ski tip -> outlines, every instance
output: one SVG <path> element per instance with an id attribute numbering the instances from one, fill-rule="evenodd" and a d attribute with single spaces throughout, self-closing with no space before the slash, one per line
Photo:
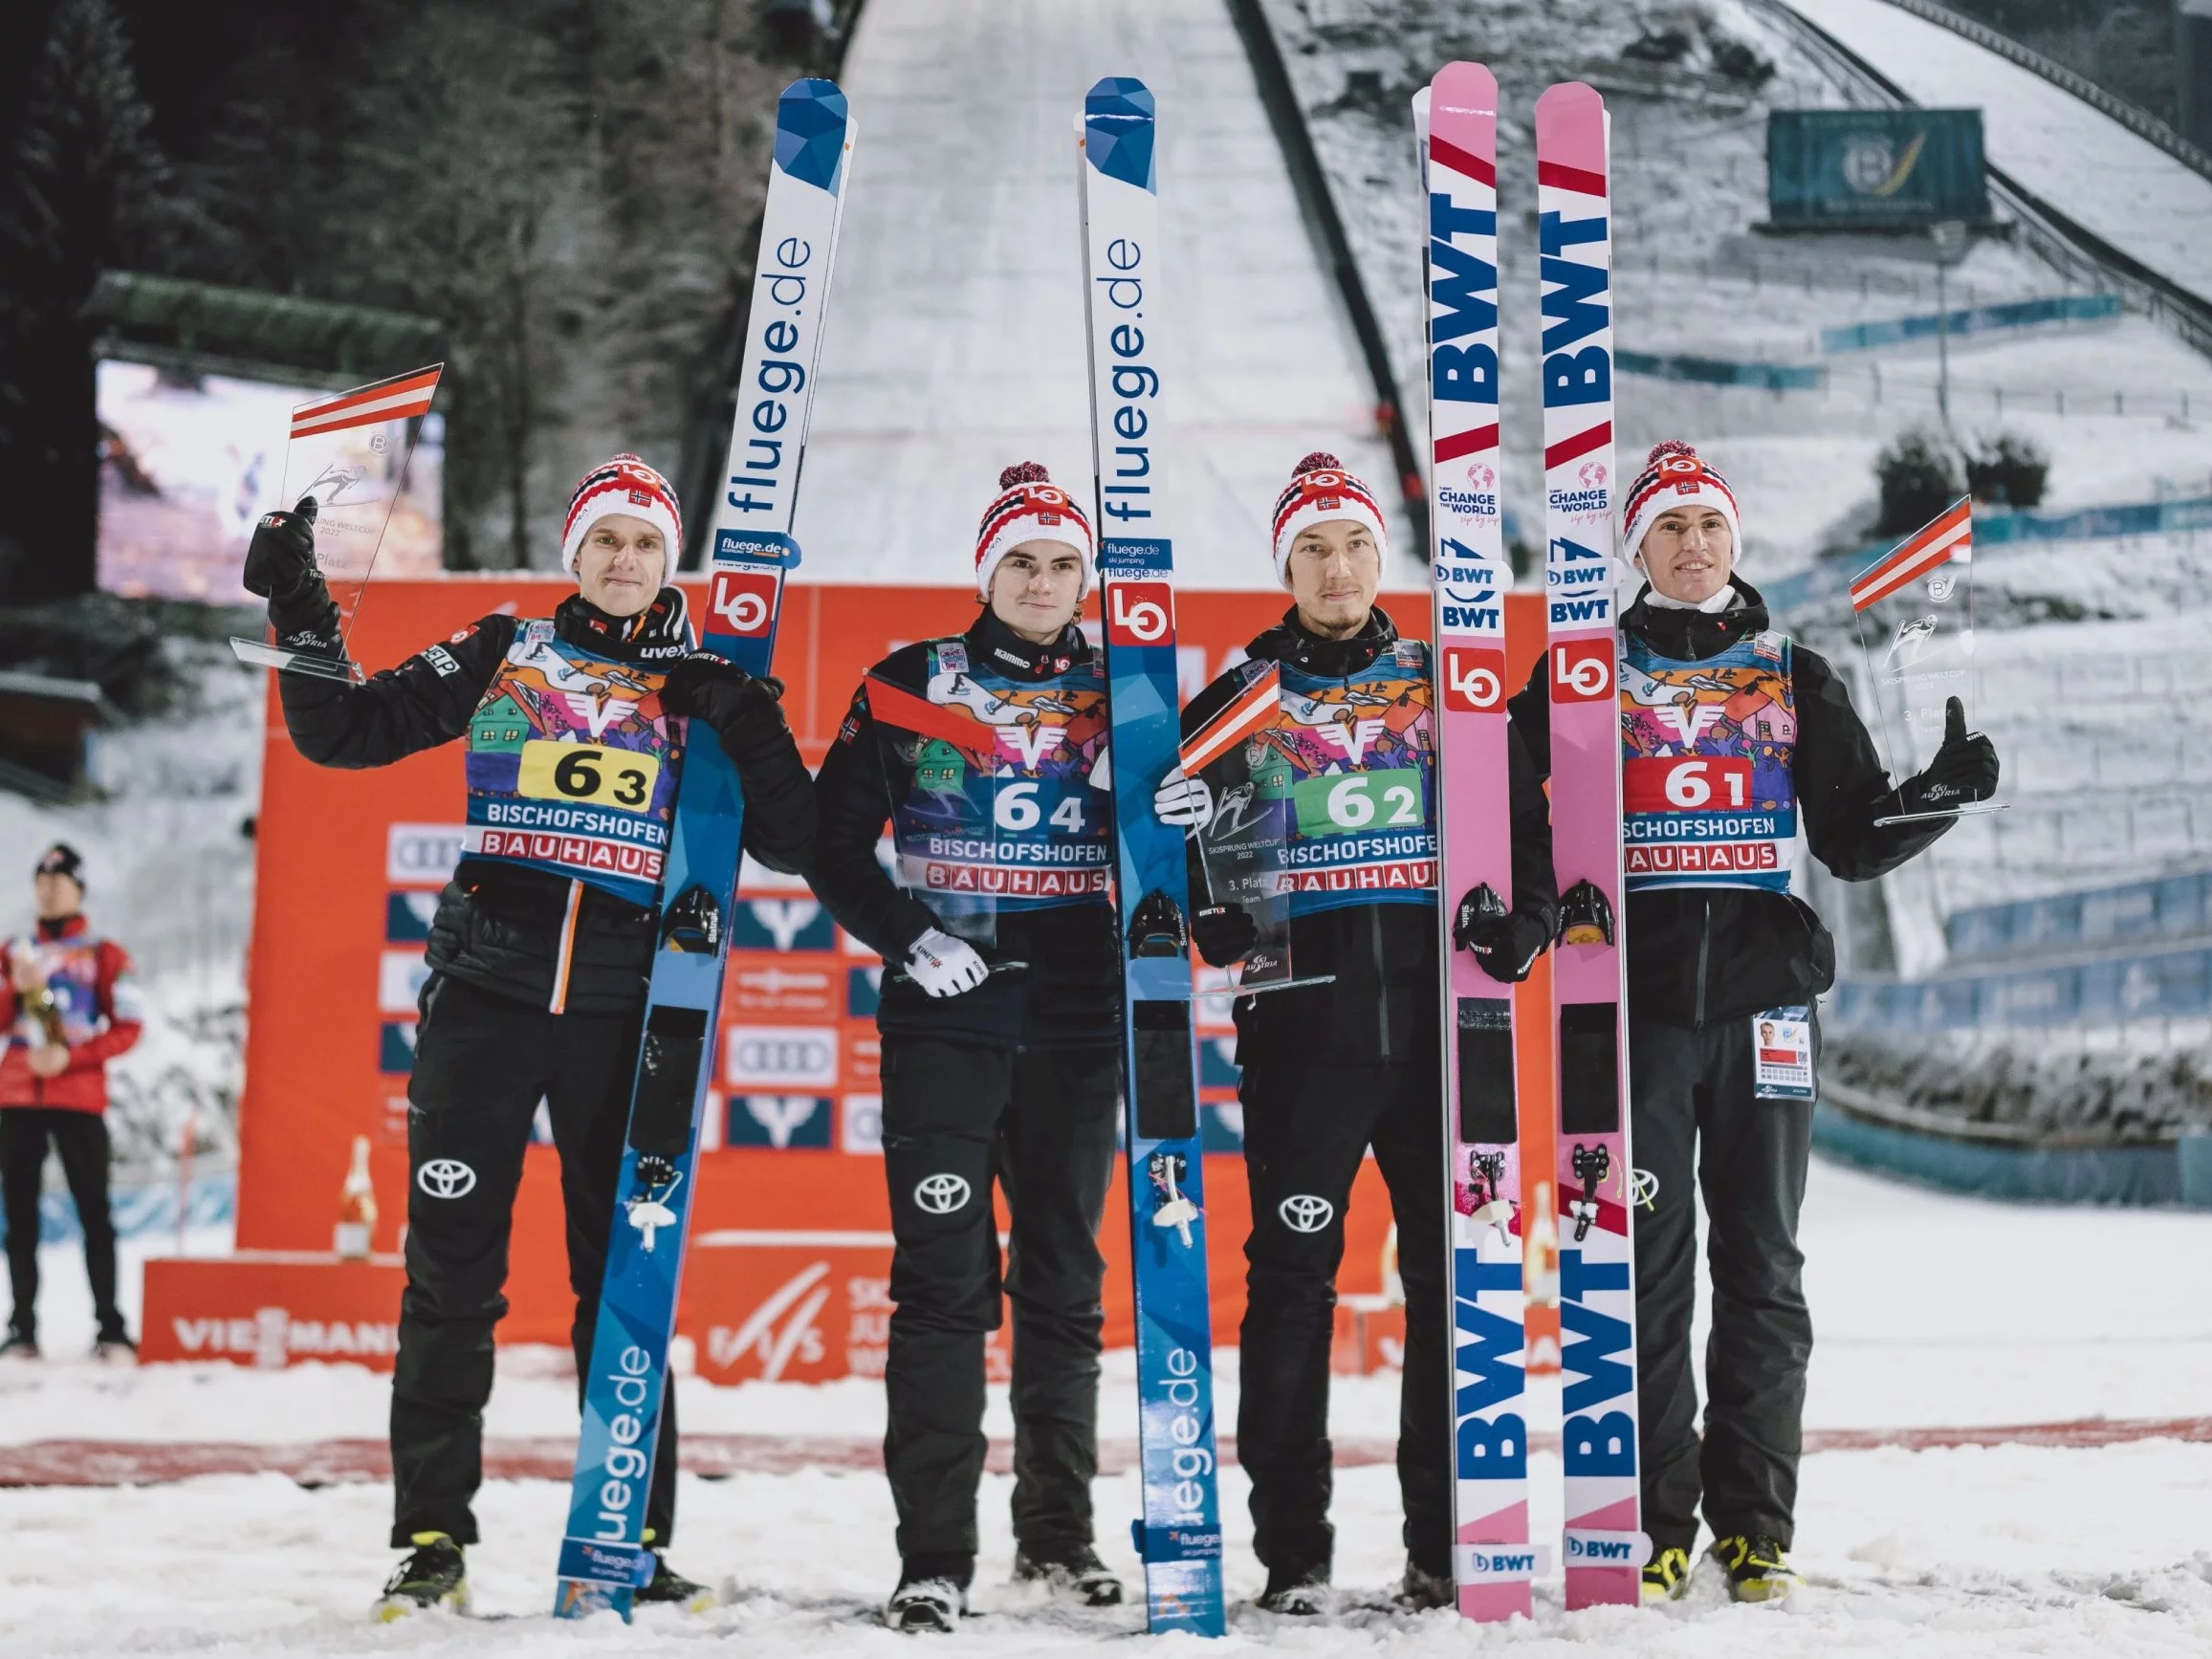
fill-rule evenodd
<path id="1" fill-rule="evenodd" d="M 1157 104 L 1151 92 L 1141 79 L 1126 76 L 1107 76 L 1095 83 L 1086 96 L 1083 122 L 1085 154 L 1091 165 L 1101 173 L 1149 191 L 1155 189 L 1154 135 Z"/>
<path id="2" fill-rule="evenodd" d="M 841 188 L 843 157 L 850 127 L 848 101 L 835 81 L 804 77 L 790 84 L 778 99 L 774 159 L 777 168 L 795 179 L 836 195 Z"/>
<path id="3" fill-rule="evenodd" d="M 1601 95 L 1586 82 L 1571 81 L 1553 84 L 1537 100 L 1535 115 L 1539 149 L 1568 164 L 1591 170 L 1602 170 L 1606 108 Z"/>
<path id="4" fill-rule="evenodd" d="M 1495 119 L 1498 107 L 1498 88 L 1495 76 L 1486 65 L 1478 62 L 1457 60 L 1445 64 L 1433 78 L 1431 85 L 1435 102 L 1455 111 L 1470 112 Z"/>

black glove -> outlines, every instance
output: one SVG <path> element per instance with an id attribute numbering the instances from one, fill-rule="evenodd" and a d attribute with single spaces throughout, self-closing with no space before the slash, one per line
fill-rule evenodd
<path id="1" fill-rule="evenodd" d="M 1945 738 L 1926 769 L 1900 785 L 1896 793 L 1903 813 L 1939 813 L 1991 797 L 2000 778 L 2000 762 L 1992 742 L 1985 734 L 1966 731 L 1964 709 L 1959 697 L 1947 700 Z"/>
<path id="2" fill-rule="evenodd" d="M 668 672 L 662 694 L 663 707 L 668 713 L 701 719 L 716 732 L 726 753 L 735 758 L 762 743 L 777 741 L 786 731 L 779 701 L 783 688 L 778 680 L 752 675 L 714 653 L 699 649 L 679 660 Z"/>
<path id="3" fill-rule="evenodd" d="M 312 495 L 303 496 L 292 512 L 275 511 L 262 516 L 252 535 L 242 580 L 249 591 L 261 598 L 280 601 L 292 599 L 318 573 L 315 558 L 314 526 L 318 515 L 318 503 Z"/>
<path id="4" fill-rule="evenodd" d="M 1522 910 L 1504 911 L 1495 893 L 1483 885 L 1469 892 L 1460 902 L 1454 918 L 1453 938 L 1456 948 L 1471 951 L 1485 973 L 1500 983 L 1519 983 L 1526 979 L 1536 958 L 1549 942 L 1552 929 L 1544 917 Z"/>
<path id="5" fill-rule="evenodd" d="M 1225 904 L 1197 909 L 1192 920 L 1191 932 L 1203 959 L 1212 967 L 1227 968 L 1242 960 L 1257 941 L 1259 930 L 1252 914 L 1237 904 Z"/>

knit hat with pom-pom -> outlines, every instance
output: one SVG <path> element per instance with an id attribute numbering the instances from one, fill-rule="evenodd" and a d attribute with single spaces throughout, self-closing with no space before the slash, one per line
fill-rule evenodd
<path id="1" fill-rule="evenodd" d="M 1051 483 L 1047 469 L 1039 463 L 1025 462 L 1003 469 L 999 481 L 1001 491 L 985 513 L 976 537 L 975 565 L 978 599 L 988 601 L 995 570 L 1007 552 L 1027 540 L 1040 539 L 1063 543 L 1079 553 L 1083 561 L 1082 594 L 1087 594 L 1095 579 L 1095 551 L 1088 518 L 1066 492 Z"/>
<path id="2" fill-rule="evenodd" d="M 1671 509 L 1694 504 L 1711 507 L 1725 518 L 1730 529 L 1734 558 L 1740 562 L 1743 550 L 1737 502 L 1726 480 L 1686 442 L 1668 439 L 1651 449 L 1644 470 L 1634 479 L 1624 496 L 1622 512 L 1622 548 L 1632 561 L 1654 520 Z"/>
<path id="3" fill-rule="evenodd" d="M 1317 450 L 1306 455 L 1296 465 L 1291 482 L 1278 497 L 1272 517 L 1273 557 L 1279 579 L 1288 586 L 1287 562 L 1299 533 L 1316 523 L 1348 519 L 1366 527 L 1373 537 L 1379 555 L 1387 552 L 1387 530 L 1377 496 L 1365 483 L 1346 469 L 1335 455 Z"/>
<path id="4" fill-rule="evenodd" d="M 668 572 L 672 574 L 683 548 L 683 531 L 677 495 L 665 477 L 634 453 L 622 452 L 586 474 L 575 488 L 564 524 L 562 544 L 563 563 L 572 576 L 577 573 L 580 548 L 597 521 L 609 515 L 628 515 L 644 520 L 662 533 Z"/>

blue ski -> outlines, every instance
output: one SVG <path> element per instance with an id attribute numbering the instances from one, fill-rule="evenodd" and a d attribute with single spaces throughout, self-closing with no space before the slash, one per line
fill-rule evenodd
<path id="1" fill-rule="evenodd" d="M 1120 928 L 1124 943 L 1126 1125 L 1139 1386 L 1143 1518 L 1132 1527 L 1145 1568 L 1149 1628 L 1220 1637 L 1225 1628 L 1205 1236 L 1183 833 L 1154 819 L 1150 799 L 1161 779 L 1178 764 L 1179 716 L 1172 557 L 1153 459 L 1161 379 L 1155 337 L 1159 241 L 1154 98 L 1141 80 L 1110 76 L 1090 89 L 1078 131 L 1106 662 L 1108 679 Z"/>
<path id="2" fill-rule="evenodd" d="M 700 1113 L 706 1099 L 741 847 L 742 803 L 734 769 L 709 733 L 687 743 L 661 892 L 662 909 L 627 1137 L 589 1368 L 555 1613 L 567 1619 L 611 1609 L 628 1619 L 635 1590 L 651 1580 L 656 1559 L 644 1537 L 693 1187 Z M 724 496 L 717 506 L 703 646 L 757 676 L 769 672 L 785 574 L 799 562 L 790 533 L 853 133 L 843 94 L 828 80 L 797 80 L 782 94 Z"/>

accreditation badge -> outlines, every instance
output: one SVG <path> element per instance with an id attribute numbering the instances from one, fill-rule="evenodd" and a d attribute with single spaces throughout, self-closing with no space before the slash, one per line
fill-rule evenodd
<path id="1" fill-rule="evenodd" d="M 1792 1006 L 1762 1011 L 1751 1017 L 1756 1099 L 1810 1102 L 1816 1097 L 1810 1011 L 1807 1006 Z"/>

